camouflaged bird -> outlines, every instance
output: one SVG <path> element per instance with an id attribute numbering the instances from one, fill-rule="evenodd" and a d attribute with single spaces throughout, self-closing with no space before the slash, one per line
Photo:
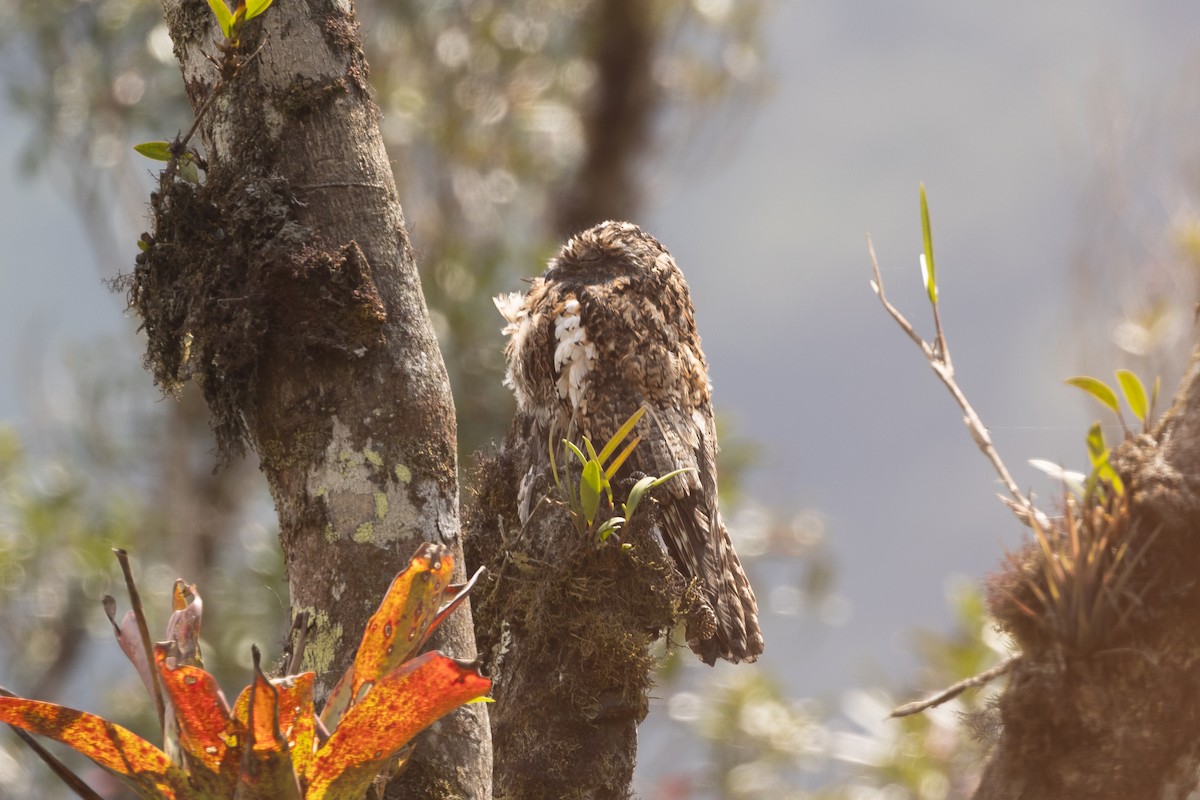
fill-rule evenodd
<path id="1" fill-rule="evenodd" d="M 754 661 L 764 648 L 756 601 L 719 512 L 716 467 L 717 444 L 707 365 L 701 349 L 689 289 L 671 254 L 655 239 L 631 223 L 610 221 L 578 234 L 567 243 L 525 294 L 513 293 L 496 297 L 496 306 L 507 321 L 507 384 L 515 393 L 519 413 L 529 415 L 542 442 L 572 434 L 605 443 L 642 404 L 649 410 L 636 430 L 643 438 L 622 470 L 660 476 L 682 467 L 694 470 L 675 477 L 655 493 L 660 500 L 659 530 L 666 546 L 685 579 L 695 580 L 712 613 L 688 635 L 688 645 L 709 665 L 719 657 L 733 662 Z M 530 496 L 535 466 L 522 484 L 519 506 L 523 523 L 538 498 Z"/>

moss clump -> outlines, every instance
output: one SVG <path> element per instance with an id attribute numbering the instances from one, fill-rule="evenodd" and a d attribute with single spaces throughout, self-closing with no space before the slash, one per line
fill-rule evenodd
<path id="1" fill-rule="evenodd" d="M 197 379 L 207 402 L 219 450 L 224 455 L 241 453 L 247 432 L 244 414 L 251 408 L 261 368 L 268 357 L 299 362 L 322 356 L 358 357 L 381 342 L 386 315 L 364 255 L 354 242 L 338 247 L 324 244 L 294 218 L 294 199 L 285 180 L 214 170 L 202 186 L 177 180 L 152 198 L 154 228 L 149 247 L 138 256 L 134 272 L 119 280 L 147 335 L 145 365 L 163 391 L 174 392 L 188 379 Z"/>

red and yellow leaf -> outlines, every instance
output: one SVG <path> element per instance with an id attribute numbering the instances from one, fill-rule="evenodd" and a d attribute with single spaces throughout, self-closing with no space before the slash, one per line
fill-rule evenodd
<path id="1" fill-rule="evenodd" d="M 421 655 L 382 677 L 362 700 L 347 712 L 341 724 L 319 751 L 306 772 L 307 800 L 348 800 L 361 797 L 371 781 L 388 759 L 423 729 L 463 703 L 486 694 L 490 690 L 491 681 L 470 668 L 436 651 Z"/>
<path id="2" fill-rule="evenodd" d="M 255 680 L 243 693 L 235 707 L 235 716 L 240 720 L 240 713 L 244 710 L 247 735 L 242 751 L 242 759 L 235 796 L 238 800 L 300 800 L 301 793 L 297 775 L 293 767 L 288 743 L 280 729 L 280 705 L 281 693 L 278 687 L 262 673 L 259 661 L 259 650 L 253 648 Z"/>
<path id="3" fill-rule="evenodd" d="M 281 733 L 288 743 L 293 767 L 297 775 L 302 775 L 315 755 L 315 716 L 313 691 L 315 673 L 307 672 L 299 675 L 273 681 L 279 692 L 278 704 Z"/>
<path id="4" fill-rule="evenodd" d="M 168 660 L 169 645 L 159 644 L 154 649 L 160 677 L 174 710 L 174 717 L 180 728 L 180 744 L 193 770 L 201 767 L 221 777 L 218 783 L 234 785 L 240 760 L 241 736 L 222 692 L 212 676 L 200 668 L 186 665 L 170 668 Z"/>
<path id="5" fill-rule="evenodd" d="M 187 797 L 180 792 L 186 781 L 182 771 L 172 765 L 164 752 L 130 731 L 95 715 L 53 704 L 21 698 L 0 696 L 0 721 L 55 740 L 67 745 L 90 758 L 98 764 L 123 777 L 139 797 L 160 800 Z"/>
<path id="6" fill-rule="evenodd" d="M 411 559 L 408 566 L 394 579 L 378 609 L 368 622 L 355 660 L 331 693 L 322 714 L 322 721 L 332 729 L 347 709 L 362 699 L 363 690 L 413 656 L 426 641 L 433 622 L 437 618 L 443 596 L 452 579 L 454 560 L 448 549 L 441 544 L 423 543 Z"/>

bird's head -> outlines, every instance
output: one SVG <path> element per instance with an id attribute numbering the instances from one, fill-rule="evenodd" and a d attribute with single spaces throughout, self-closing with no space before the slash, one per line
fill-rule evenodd
<path id="1" fill-rule="evenodd" d="M 638 278 L 650 276 L 653 272 L 675 268 L 674 262 L 660 242 L 633 223 L 618 221 L 606 221 L 573 236 L 550 263 L 545 274 L 545 280 L 587 284 L 607 282 L 620 277 Z"/>

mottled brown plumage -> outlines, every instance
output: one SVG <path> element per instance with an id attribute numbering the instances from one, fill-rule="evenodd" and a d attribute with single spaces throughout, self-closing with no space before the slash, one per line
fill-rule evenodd
<path id="1" fill-rule="evenodd" d="M 689 290 L 674 259 L 658 241 L 629 222 L 605 222 L 572 238 L 524 296 L 516 292 L 495 299 L 506 321 L 508 370 L 506 381 L 517 397 L 518 413 L 529 415 L 542 442 L 551 434 L 585 436 L 597 444 L 606 441 L 643 403 L 649 411 L 636 429 L 643 438 L 624 470 L 659 476 L 686 466 L 695 470 L 674 478 L 656 493 L 661 498 L 660 533 L 684 578 L 695 579 L 714 617 L 689 633 L 689 645 L 707 664 L 719 657 L 732 661 L 753 661 L 764 649 L 755 597 L 731 543 L 717 505 L 716 437 L 706 359 L 701 350 Z M 522 520 L 527 518 L 536 499 L 527 480 L 519 498 Z"/>

